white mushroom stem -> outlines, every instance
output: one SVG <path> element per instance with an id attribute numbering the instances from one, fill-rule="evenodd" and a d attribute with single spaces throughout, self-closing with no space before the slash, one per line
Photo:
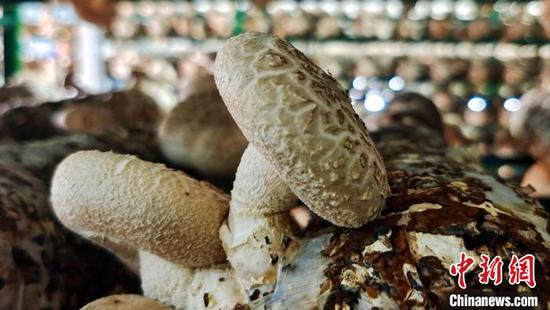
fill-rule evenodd
<path id="1" fill-rule="evenodd" d="M 142 250 L 140 256 L 142 287 L 145 296 L 156 299 L 162 302 L 173 305 L 177 309 L 232 309 L 239 304 L 246 304 L 248 299 L 228 265 L 221 265 L 202 268 L 188 268 L 168 261 Z"/>
<path id="2" fill-rule="evenodd" d="M 297 204 L 297 199 L 287 186 L 279 177 L 275 170 L 253 146 L 249 145 L 244 153 L 237 171 L 231 198 L 229 215 L 227 221 L 220 230 L 220 237 L 229 260 L 242 286 L 253 299 L 271 291 L 278 278 L 278 262 L 287 246 L 292 234 L 292 221 L 288 210 Z"/>
<path id="3" fill-rule="evenodd" d="M 233 188 L 231 192 L 231 211 L 235 213 L 270 214 L 286 211 L 295 206 L 297 202 L 297 198 L 283 180 L 279 177 L 277 172 L 273 166 L 268 162 L 263 157 L 254 146 L 248 145 L 244 152 L 237 170 Z"/>

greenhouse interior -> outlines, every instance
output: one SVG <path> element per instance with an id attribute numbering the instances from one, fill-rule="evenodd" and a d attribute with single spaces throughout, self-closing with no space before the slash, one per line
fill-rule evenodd
<path id="1" fill-rule="evenodd" d="M 0 310 L 53 309 L 192 309 L 502 309 L 550 309 L 550 26 L 550 0 L 187 0 L 59 0 L 41 1 L 1 0 L 0 5 L 0 197 Z"/>

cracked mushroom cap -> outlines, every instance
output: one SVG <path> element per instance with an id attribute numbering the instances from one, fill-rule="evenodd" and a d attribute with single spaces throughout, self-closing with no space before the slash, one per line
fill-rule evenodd
<path id="1" fill-rule="evenodd" d="M 175 164 L 191 168 L 203 176 L 220 177 L 229 178 L 234 176 L 242 154 L 248 143 L 225 106 L 218 92 L 212 74 L 199 78 L 197 91 L 191 94 L 174 108 L 162 122 L 158 132 L 160 145 L 163 153 L 169 161 Z"/>
<path id="2" fill-rule="evenodd" d="M 139 295 L 129 294 L 121 294 L 117 295 L 114 295 L 98 299 L 84 306 L 81 310 L 170 310 L 171 307 L 148 298 Z"/>
<path id="3" fill-rule="evenodd" d="M 223 262 L 226 258 L 218 234 L 219 228 L 227 215 L 229 198 L 206 182 L 199 182 L 178 171 L 170 170 L 163 165 L 143 161 L 134 156 L 94 151 L 82 151 L 69 156 L 58 167 L 53 178 L 51 189 L 51 200 L 56 214 L 65 225 L 75 231 L 91 237 L 98 236 L 125 242 L 136 248 L 147 251 L 174 263 L 190 267 L 206 266 Z"/>
<path id="4" fill-rule="evenodd" d="M 272 35 L 256 33 L 246 33 L 230 39 L 216 57 L 215 78 L 219 91 L 231 114 L 248 140 L 271 163 L 291 189 L 313 212 L 338 226 L 358 227 L 378 216 L 382 209 L 389 190 L 385 169 L 382 160 L 369 136 L 363 123 L 354 112 L 345 90 L 330 76 L 314 64 L 290 44 Z"/>

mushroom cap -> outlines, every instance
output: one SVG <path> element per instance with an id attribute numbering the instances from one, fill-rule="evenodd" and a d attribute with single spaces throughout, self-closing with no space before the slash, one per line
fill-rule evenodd
<path id="1" fill-rule="evenodd" d="M 241 156 L 248 143 L 223 103 L 214 82 L 213 76 L 209 75 L 201 78 L 201 90 L 188 96 L 185 100 L 176 105 L 162 122 L 159 129 L 159 141 L 163 153 L 169 161 L 175 164 L 191 168 L 203 176 L 226 177 L 233 177 L 240 161 Z"/>
<path id="2" fill-rule="evenodd" d="M 156 102 L 152 97 L 141 91 L 135 88 L 125 91 L 113 93 L 109 101 L 112 110 L 116 117 L 118 122 L 127 127 L 137 126 L 154 126 L 156 127 L 161 116 L 161 112 Z"/>
<path id="3" fill-rule="evenodd" d="M 228 197 L 207 183 L 197 181 L 180 172 L 168 169 L 163 165 L 143 161 L 133 156 L 95 151 L 84 151 L 68 156 L 58 167 L 53 178 L 51 189 L 51 200 L 55 211 L 60 220 L 71 229 L 89 236 L 93 234 L 126 242 L 133 246 L 150 252 L 172 262 L 190 267 L 205 266 L 225 261 L 225 255 L 218 234 L 219 229 L 228 212 Z"/>
<path id="4" fill-rule="evenodd" d="M 418 93 L 412 92 L 405 92 L 396 95 L 391 101 L 383 116 L 387 118 L 389 123 L 403 123 L 411 125 L 418 124 L 430 127 L 432 129 L 443 136 L 443 123 L 441 115 L 432 100 Z"/>
<path id="5" fill-rule="evenodd" d="M 139 295 L 129 294 L 120 294 L 118 295 L 113 295 L 101 298 L 94 301 L 84 306 L 81 310 L 169 310 L 171 309 L 168 305 L 162 304 L 156 301 Z"/>
<path id="6" fill-rule="evenodd" d="M 531 145 L 540 144 L 546 150 L 542 153 L 550 152 L 550 122 L 548 121 L 550 114 L 550 91 L 540 88 L 535 88 L 524 94 L 521 98 L 521 107 L 519 111 L 511 113 L 510 118 L 510 133 L 517 139 L 522 140 Z"/>
<path id="7" fill-rule="evenodd" d="M 115 115 L 112 112 L 108 106 L 91 106 L 75 104 L 53 114 L 53 122 L 56 127 L 71 132 L 91 132 L 100 133 L 117 123 Z"/>
<path id="8" fill-rule="evenodd" d="M 336 225 L 350 227 L 358 227 L 379 215 L 389 191 L 384 165 L 369 136 L 363 123 L 353 110 L 345 90 L 329 75 L 315 65 L 290 44 L 272 35 L 256 33 L 246 33 L 229 39 L 217 56 L 215 67 L 215 80 L 221 95 L 231 114 L 248 140 L 273 166 L 295 194 L 315 213 Z"/>

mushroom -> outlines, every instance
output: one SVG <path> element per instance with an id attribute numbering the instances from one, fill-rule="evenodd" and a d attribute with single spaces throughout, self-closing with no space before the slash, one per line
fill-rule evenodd
<path id="1" fill-rule="evenodd" d="M 162 304 L 156 301 L 139 295 L 129 294 L 120 294 L 118 295 L 113 295 L 98 299 L 92 302 L 81 308 L 81 310 L 169 310 L 171 309 L 168 305 Z"/>
<path id="2" fill-rule="evenodd" d="M 203 300 L 189 297 L 198 295 L 193 290 L 209 291 L 212 296 L 208 299 L 231 305 L 245 299 L 234 276 L 241 276 L 245 281 L 247 290 L 259 284 L 266 284 L 265 292 L 271 292 L 277 280 L 277 264 L 280 254 L 288 244 L 283 237 L 292 235 L 292 225 L 287 210 L 297 204 L 297 199 L 255 149 L 249 147 L 243 156 L 242 163 L 237 173 L 228 223 L 222 227 L 221 232 L 224 247 L 237 271 L 234 275 L 225 266 L 206 268 L 193 268 L 225 262 L 225 253 L 219 246 L 218 231 L 226 215 L 228 203 L 227 197 L 204 183 L 193 180 L 182 173 L 170 170 L 161 165 L 142 161 L 134 157 L 94 151 L 78 152 L 65 159 L 56 170 L 51 191 L 51 198 L 56 214 L 66 226 L 100 244 L 111 248 L 115 245 L 115 253 L 121 256 L 121 248 L 129 255 L 122 255 L 124 261 L 131 263 L 133 254 L 128 248 L 140 249 L 140 260 L 143 291 L 146 295 L 174 305 L 195 305 Z M 200 283 L 200 285 L 185 287 L 190 283 Z M 255 257 L 254 263 L 250 264 L 250 257 Z"/>
<path id="3" fill-rule="evenodd" d="M 336 225 L 351 227 L 358 227 L 379 215 L 389 190 L 382 161 L 369 138 L 363 123 L 352 110 L 349 98 L 338 83 L 290 45 L 274 36 L 263 34 L 245 34 L 230 39 L 216 58 L 215 79 L 226 105 L 250 143 L 241 160 L 233 187 L 227 224 L 220 231 L 226 253 L 238 279 L 248 293 L 257 292 L 262 296 L 271 293 L 279 278 L 278 261 L 291 254 L 293 230 L 290 209 L 298 204 L 294 193 L 314 212 Z"/>
<path id="4" fill-rule="evenodd" d="M 135 89 L 110 94 L 94 95 L 81 98 L 44 103 L 40 105 L 14 108 L 0 116 L 0 130 L 5 136 L 17 141 L 34 140 L 50 138 L 54 136 L 77 132 L 100 133 L 119 128 L 138 128 L 152 131 L 156 129 L 160 113 L 153 100 Z"/>
<path id="5" fill-rule="evenodd" d="M 106 239 L 116 244 L 139 250 L 139 262 L 143 288 L 145 295 L 182 308 L 194 308 L 198 305 L 204 305 L 203 297 L 197 291 L 217 295 L 209 297 L 209 301 L 224 309 L 244 301 L 244 295 L 224 264 L 226 257 L 218 234 L 222 221 L 226 218 L 229 198 L 219 190 L 205 182 L 197 181 L 180 172 L 168 169 L 163 165 L 143 161 L 133 156 L 95 151 L 84 151 L 69 155 L 57 168 L 52 181 L 51 200 L 56 214 L 67 227 L 93 240 Z"/>
<path id="6" fill-rule="evenodd" d="M 173 108 L 162 122 L 158 131 L 159 142 L 164 155 L 168 161 L 179 166 L 189 168 L 196 172 L 202 177 L 209 179 L 232 179 L 234 175 L 247 142 L 227 110 L 216 88 L 212 75 L 203 75 L 193 84 L 197 90 Z"/>
<path id="7" fill-rule="evenodd" d="M 380 122 L 382 126 L 397 122 L 410 125 L 414 125 L 419 123 L 425 126 L 428 126 L 436 132 L 443 134 L 444 128 L 441 116 L 432 100 L 420 94 L 411 92 L 405 92 L 397 95 L 392 99 L 385 113 L 381 117 Z"/>
<path id="8" fill-rule="evenodd" d="M 277 173 L 291 189 L 296 196 L 315 213 L 335 225 L 349 227 L 360 227 L 380 214 L 389 191 L 383 162 L 373 144 L 361 119 L 354 113 L 345 90 L 329 75 L 314 64 L 290 44 L 272 35 L 257 33 L 246 33 L 229 39 L 217 56 L 215 67 L 215 79 L 221 95 L 231 114 L 248 140 L 273 166 Z"/>

